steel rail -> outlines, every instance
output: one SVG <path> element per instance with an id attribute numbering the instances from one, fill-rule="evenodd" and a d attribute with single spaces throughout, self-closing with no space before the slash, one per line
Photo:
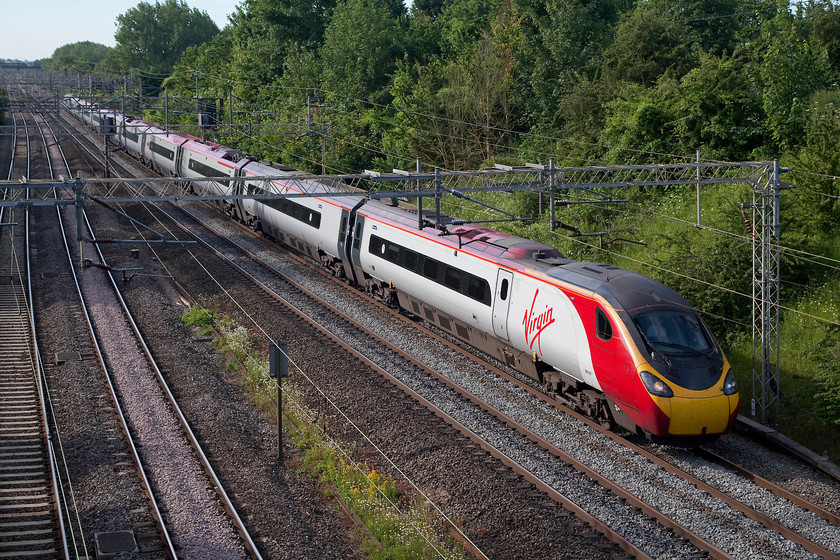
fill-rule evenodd
<path id="1" fill-rule="evenodd" d="M 604 523 L 578 506 L 463 425 L 348 344 L 334 335 L 313 319 L 293 306 L 264 284 L 196 236 L 197 240 L 257 286 L 276 302 L 322 333 L 324 337 L 356 357 L 366 365 L 381 375 L 403 392 L 429 410 L 471 441 L 543 492 L 615 544 L 622 550 L 643 560 L 651 557 Z M 489 412 L 504 416 L 501 412 L 487 405 L 442 376 L 398 347 L 385 340 L 336 308 L 321 300 L 317 295 L 287 279 L 280 273 L 231 239 L 224 237 L 224 241 L 232 245 L 256 262 L 282 278 L 300 292 L 324 307 L 331 313 L 338 316 L 422 371 L 444 383 L 463 397 Z M 195 235 L 170 215 L 171 219 L 190 235 Z M 724 560 L 733 560 L 722 553 L 717 558 Z M 210 231 L 214 231 L 203 222 L 199 222 Z M 590 470 L 592 478 L 599 475 Z M 189 214 L 182 206 L 178 209 Z"/>
<path id="2" fill-rule="evenodd" d="M 80 305 L 96 355 L 108 386 L 109 392 L 123 432 L 131 452 L 135 467 L 152 510 L 152 515 L 159 530 L 166 550 L 172 559 L 177 559 L 174 545 L 167 529 L 148 477 L 146 473 L 133 437 L 130 430 L 115 388 L 111 374 L 108 367 L 98 340 L 79 281 L 78 274 L 74 261 L 60 207 L 56 207 L 57 218 L 62 238 Z M 70 167 L 63 150 L 59 145 L 59 151 L 65 168 L 70 172 Z"/>
<path id="3" fill-rule="evenodd" d="M 69 558 L 67 543 L 45 403 L 40 356 L 38 352 L 32 295 L 29 234 L 29 212 L 27 208 L 23 224 L 5 223 L 6 215 L 0 211 L 0 233 L 0 238 L 7 234 L 9 245 L 9 262 L 0 264 L 9 267 L 10 290 L 1 304 L 7 319 L 2 343 L 9 349 L 18 348 L 17 359 L 8 356 L 3 382 L 5 406 L 2 420 L 4 437 L 2 456 L 6 505 L 2 508 L 10 512 L 3 517 L 19 517 L 19 521 L 2 523 L 5 554 L 33 555 L 38 553 L 52 555 L 60 552 L 52 548 L 57 540 L 64 558 Z M 17 131 L 22 125 L 26 138 L 26 177 L 31 174 L 32 154 L 28 123 L 22 113 L 19 126 L 17 115 L 13 113 L 15 136 L 12 143 L 8 177 L 12 176 L 17 160 L 18 138 Z M 16 234 L 14 226 L 22 226 L 24 231 L 21 250 L 23 269 L 18 259 Z M 52 502 L 51 512 L 41 510 L 46 504 L 42 500 L 50 495 Z M 52 523 L 41 518 L 48 513 L 55 519 Z M 38 426 L 38 434 L 25 431 Z M 20 367 L 16 376 L 14 366 L 16 362 Z M 49 493 L 39 493 L 46 490 L 46 484 L 50 484 Z M 49 535 L 54 532 L 56 540 Z M 17 276 L 19 284 L 13 280 Z"/>
<path id="4" fill-rule="evenodd" d="M 636 445 L 588 418 L 560 404 L 540 391 L 533 388 L 493 365 L 464 350 L 457 345 L 424 327 L 430 335 L 453 350 L 470 358 L 493 372 L 515 383 L 554 408 L 570 414 L 618 443 L 630 448 L 656 465 L 690 483 L 700 490 L 724 502 L 729 506 L 816 555 L 831 559 L 838 557 L 823 547 L 699 479 L 641 447 Z M 444 376 L 430 369 L 410 356 L 405 357 L 478 406 L 495 416 L 574 468 L 582 472 L 615 494 L 643 511 L 664 526 L 669 528 L 715 558 L 730 558 L 730 556 L 651 506 L 581 463 L 503 413 L 491 407 Z M 272 268 L 229 237 L 225 237 L 225 241 L 268 268 Z M 365 331 L 382 343 L 403 354 L 402 350 L 390 344 L 377 334 L 360 326 Z M 797 505 L 816 512 L 824 510 L 799 498 Z M 411 322 L 392 309 L 382 306 L 396 318 L 416 327 L 416 323 Z M 312 292 L 301 286 L 296 286 L 299 290 L 320 302 L 320 298 Z M 324 276 L 344 288 L 345 284 L 324 273 Z M 344 317 L 341 311 L 333 308 L 327 303 L 321 302 L 335 313 Z M 179 205 L 179 210 L 189 214 L 189 210 Z M 312 263 L 295 255 L 300 262 Z M 205 227 L 210 229 L 206 223 L 200 222 Z M 243 230 L 251 232 L 243 225 Z"/>
<path id="5" fill-rule="evenodd" d="M 56 507 L 56 515 L 59 525 L 59 531 L 65 558 L 70 558 L 66 527 L 64 523 L 64 516 L 59 493 L 59 484 L 57 471 L 55 443 L 50 428 L 46 403 L 47 399 L 45 393 L 45 375 L 38 342 L 35 318 L 35 305 L 33 296 L 30 261 L 30 209 L 26 208 L 25 232 L 27 263 L 27 292 L 29 296 L 29 308 L 30 326 L 32 333 L 39 399 L 44 431 L 48 448 L 48 456 L 50 467 L 50 473 Z M 49 153 L 46 137 L 42 128 L 35 120 L 44 147 L 51 178 L 54 178 L 54 172 L 53 163 Z"/>
<path id="6" fill-rule="evenodd" d="M 683 479 L 710 495 L 723 501 L 752 520 L 756 521 L 809 551 L 824 558 L 837 558 L 837 555 L 742 502 L 706 483 L 696 477 L 652 453 L 643 447 L 602 426 L 588 417 L 573 410 L 558 402 L 544 393 L 477 356 L 471 356 L 489 370 L 522 388 L 530 394 L 556 409 L 574 417 L 591 428 L 639 454 L 654 464 Z M 762 487 L 806 510 L 836 525 L 840 525 L 840 519 L 826 510 L 773 484 L 757 475 L 720 458 L 721 464 Z M 438 341 L 454 349 L 459 349 L 457 345 L 424 327 L 426 331 Z"/>
<path id="7" fill-rule="evenodd" d="M 411 321 L 397 311 L 379 303 L 375 302 L 395 319 L 417 328 L 422 328 L 427 335 L 454 351 L 469 358 L 489 371 L 527 391 L 530 395 L 555 409 L 571 416 L 614 441 L 641 455 L 658 466 L 694 485 L 698 489 L 726 502 L 729 506 L 770 529 L 778 532 L 787 539 L 798 544 L 807 550 L 824 558 L 837 558 L 837 555 L 734 498 L 695 477 L 613 431 L 602 426 L 588 417 L 560 403 L 540 390 L 512 375 L 481 356 L 481 351 L 467 352 L 460 346 L 421 323 Z M 708 454 L 709 460 L 717 462 L 762 487 L 806 510 L 840 527 L 840 517 L 818 506 L 703 448 L 702 453 Z M 338 288 L 347 289 L 347 285 L 313 264 L 310 260 L 288 252 L 293 259 L 317 269 L 328 280 L 334 283 Z M 238 224 L 245 232 L 254 233 L 244 225 Z M 225 240 L 230 243 L 236 243 L 229 239 Z"/>
<path id="8" fill-rule="evenodd" d="M 748 517 L 761 523 L 766 527 L 779 533 L 789 540 L 798 544 L 809 551 L 827 558 L 837 557 L 819 545 L 807 539 L 720 491 L 701 481 L 683 470 L 679 469 L 641 448 L 634 449 L 651 461 L 672 473 L 686 480 L 698 488 L 723 501 Z M 715 558 L 729 558 L 726 554 L 685 528 L 680 526 L 650 506 L 617 488 L 608 488 L 642 510 L 690 541 L 700 548 L 706 550 Z M 474 402 L 532 440 L 538 443 L 563 460 L 579 469 L 589 469 L 584 465 L 575 464 L 575 460 L 550 444 L 543 445 L 541 437 L 508 418 L 499 411 L 494 412 L 487 409 L 480 399 L 467 397 Z M 586 419 L 587 423 L 621 443 L 627 445 L 626 441 L 605 430 L 593 422 Z M 613 484 L 596 473 L 588 474 L 592 478 L 596 479 L 602 486 L 609 487 Z M 557 407 L 556 402 L 539 392 L 533 392 L 541 399 Z M 383 344 L 388 344 L 372 332 Z M 452 384 L 453 389 L 461 391 L 456 385 Z M 446 384 L 452 383 L 445 379 L 441 379 Z M 187 212 L 183 207 L 182 211 Z"/>
<path id="9" fill-rule="evenodd" d="M 588 417 L 571 409 L 537 389 L 475 354 L 466 352 L 452 341 L 421 325 L 425 332 L 437 341 L 456 351 L 469 357 L 490 371 L 523 389 L 532 396 L 560 411 L 571 416 L 614 441 L 632 450 L 663 469 L 685 480 L 706 493 L 725 502 L 731 507 L 768 528 L 777 532 L 787 539 L 798 544 L 810 552 L 825 558 L 838 558 L 835 554 L 740 501 L 704 482 L 685 471 L 652 453 L 643 447 L 602 426 Z M 826 510 L 785 490 L 762 478 L 721 458 L 730 469 L 760 486 L 836 525 L 840 525 L 840 519 Z M 390 309 L 385 308 L 396 318 L 406 321 L 404 317 Z M 340 281 L 335 283 L 344 286 Z"/>
<path id="10" fill-rule="evenodd" d="M 332 313 L 350 322 L 358 329 L 466 399 L 524 435 L 554 455 L 645 513 L 718 560 L 733 560 L 730 556 L 629 492 L 620 487 L 499 411 L 408 354 L 402 349 L 394 345 L 322 300 L 311 291 L 290 281 L 284 280 L 326 308 Z M 518 474 L 530 482 L 613 542 L 623 550 L 640 558 L 647 558 L 646 553 L 625 539 L 602 522 L 566 498 L 462 425 L 456 420 L 434 406 L 353 348 L 337 338 L 306 315 L 299 311 L 235 263 L 231 262 L 201 239 L 195 236 L 202 244 L 222 258 L 276 300 L 294 312 L 304 321 L 312 325 L 336 343 L 345 348 L 391 381 L 399 388 L 420 402 L 434 413 Z M 283 275 L 274 269 L 230 238 L 219 235 L 223 239 L 275 274 Z M 189 229 L 179 224 L 178 220 L 166 214 L 189 235 L 194 235 Z M 191 216 L 204 227 L 213 231 L 206 223 Z M 178 206 L 183 213 L 190 214 L 186 208 Z"/>
<path id="11" fill-rule="evenodd" d="M 232 520 L 234 528 L 243 540 L 244 547 L 252 557 L 258 560 L 263 559 L 249 532 L 228 495 L 177 402 L 144 339 L 125 302 L 114 278 L 113 272 L 109 270 L 108 277 L 125 314 L 146 357 L 155 374 L 157 380 L 179 421 L 185 434 L 211 483 L 224 508 Z M 92 227 L 85 212 L 84 217 L 89 234 L 92 240 L 96 240 Z M 94 243 L 101 262 L 107 263 L 98 243 Z M 84 147 L 89 154 L 98 159 L 99 155 Z"/>
<path id="12" fill-rule="evenodd" d="M 704 482 L 685 471 L 652 453 L 643 447 L 602 426 L 588 417 L 571 409 L 537 389 L 505 371 L 476 354 L 464 352 L 457 344 L 422 325 L 426 333 L 440 343 L 469 357 L 493 373 L 525 390 L 532 396 L 560 411 L 571 416 L 614 441 L 632 450 L 663 469 L 685 480 L 706 493 L 725 502 L 731 507 L 768 528 L 777 532 L 787 539 L 798 544 L 810 552 L 825 558 L 838 558 L 835 554 L 740 501 Z M 734 464 L 727 462 L 735 472 L 783 498 L 837 525 L 840 518 L 814 504 L 794 495 L 748 471 L 736 468 Z M 388 309 L 397 318 L 406 321 L 400 314 Z M 343 286 L 342 282 L 335 282 Z"/>
<path id="13" fill-rule="evenodd" d="M 780 497 L 787 500 L 836 526 L 840 527 L 840 516 L 806 500 L 799 496 L 731 461 L 705 447 L 694 448 L 696 454 L 733 472 Z"/>

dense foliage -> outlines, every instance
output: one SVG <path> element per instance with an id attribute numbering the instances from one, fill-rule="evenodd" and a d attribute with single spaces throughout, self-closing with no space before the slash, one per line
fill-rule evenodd
<path id="1" fill-rule="evenodd" d="M 778 159 L 792 171 L 783 178 L 798 187 L 785 193 L 782 206 L 783 372 L 784 415 L 795 409 L 808 419 L 802 429 L 812 431 L 815 420 L 840 425 L 840 343 L 838 314 L 840 250 L 834 232 L 840 223 L 840 136 L 840 7 L 831 0 L 482 0 L 416 0 L 408 12 L 399 0 L 243 0 L 222 33 L 192 34 L 189 47 L 169 48 L 173 33 L 140 34 L 139 16 L 155 19 L 154 10 L 192 11 L 176 0 L 141 5 L 122 16 L 112 60 L 149 71 L 171 73 L 164 86 L 171 96 L 217 98 L 233 122 L 284 124 L 287 134 L 221 136 L 220 140 L 264 157 L 311 171 L 357 172 L 363 169 L 413 169 L 419 157 L 427 168 L 472 169 L 494 162 L 514 164 L 555 159 L 558 166 L 578 165 L 692 162 L 698 149 L 704 159 L 733 161 Z M 631 189 L 614 195 L 628 203 L 572 206 L 559 210 L 561 219 L 587 232 L 602 231 L 615 243 L 600 248 L 596 238 L 576 238 L 550 231 L 546 215 L 531 223 L 499 226 L 553 244 L 575 258 L 608 261 L 652 275 L 686 295 L 718 333 L 734 360 L 745 399 L 750 399 L 751 236 L 740 207 L 752 194 L 747 186 L 708 188 L 703 204 L 704 231 L 694 229 L 694 191 L 672 188 Z M 491 202 L 520 215 L 538 215 L 535 193 L 487 197 Z M 477 210 L 461 204 L 455 210 L 468 218 Z M 836 430 L 825 437 L 838 449 Z"/>
<path id="2" fill-rule="evenodd" d="M 62 46 L 56 49 L 51 57 L 40 62 L 43 69 L 54 72 L 62 72 L 85 73 L 98 72 L 103 67 L 102 63 L 108 55 L 110 48 L 104 45 L 88 41 L 83 41 Z"/>
<path id="3" fill-rule="evenodd" d="M 143 2 L 121 14 L 117 17 L 116 46 L 108 54 L 107 63 L 111 69 L 127 72 L 135 68 L 154 74 L 168 74 L 174 65 L 189 47 L 202 44 L 211 40 L 220 30 L 206 12 L 190 7 L 182 0 L 156 0 L 154 4 Z"/>

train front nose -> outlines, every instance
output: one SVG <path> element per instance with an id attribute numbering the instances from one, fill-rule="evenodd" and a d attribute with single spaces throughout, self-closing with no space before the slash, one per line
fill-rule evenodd
<path id="1" fill-rule="evenodd" d="M 739 395 L 734 376 L 726 363 L 726 375 L 721 375 L 716 383 L 709 387 L 701 389 L 690 389 L 673 383 L 667 383 L 650 372 L 641 371 L 640 379 L 656 406 L 653 413 L 648 417 L 653 420 L 642 428 L 657 437 L 690 437 L 716 436 L 730 432 L 738 413 Z"/>
<path id="2" fill-rule="evenodd" d="M 680 397 L 676 396 L 670 399 L 670 421 L 668 431 L 670 435 L 679 436 L 692 436 L 711 435 L 727 433 L 731 429 L 738 411 L 739 396 L 737 392 L 733 395 L 720 394 L 715 396 Z"/>

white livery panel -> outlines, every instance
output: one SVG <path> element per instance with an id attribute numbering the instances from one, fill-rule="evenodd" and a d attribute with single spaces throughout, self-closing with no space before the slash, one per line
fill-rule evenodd
<path id="1" fill-rule="evenodd" d="M 519 350 L 534 355 L 540 360 L 551 364 L 557 369 L 600 390 L 601 386 L 595 376 L 588 340 L 582 321 L 570 299 L 561 289 L 551 283 L 520 273 L 515 273 L 513 281 L 510 309 L 507 319 L 507 327 L 511 344 Z"/>
<path id="2" fill-rule="evenodd" d="M 497 267 L 491 263 L 474 257 L 448 244 L 444 244 L 419 233 L 406 231 L 383 222 L 368 219 L 361 245 L 361 260 L 365 273 L 439 309 L 445 309 L 448 314 L 466 324 L 483 331 L 492 332 L 492 310 L 490 293 L 491 287 L 487 279 L 494 276 Z M 387 258 L 387 253 L 395 250 L 395 246 L 400 246 L 396 250 L 410 251 L 418 256 L 416 267 L 399 266 Z M 372 243 L 378 254 L 370 253 L 372 237 L 386 239 L 386 244 Z M 370 212 L 370 208 L 365 208 L 366 213 Z"/>

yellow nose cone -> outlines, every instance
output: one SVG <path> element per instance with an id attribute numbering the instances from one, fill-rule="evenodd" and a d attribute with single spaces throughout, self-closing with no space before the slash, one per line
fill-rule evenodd
<path id="1" fill-rule="evenodd" d="M 737 407 L 738 394 L 731 396 L 721 395 L 713 397 L 693 398 L 677 397 L 671 398 L 671 418 L 669 429 L 670 435 L 689 435 L 718 434 L 726 431 L 732 407 Z M 735 402 L 730 403 L 731 398 L 736 398 Z"/>

